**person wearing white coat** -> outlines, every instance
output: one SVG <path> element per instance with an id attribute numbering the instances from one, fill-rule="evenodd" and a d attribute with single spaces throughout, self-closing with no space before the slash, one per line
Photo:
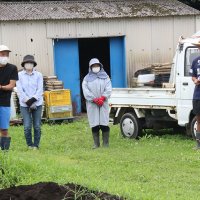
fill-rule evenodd
<path id="1" fill-rule="evenodd" d="M 92 132 L 94 143 L 94 149 L 100 147 L 99 131 L 101 130 L 102 132 L 103 146 L 108 148 L 109 144 L 109 134 L 110 130 L 109 125 L 109 111 L 108 98 L 110 97 L 112 90 L 111 80 L 107 74 L 104 70 L 102 65 L 97 58 L 94 58 L 90 60 L 89 65 L 89 72 L 84 78 L 82 85 L 83 93 L 86 100 L 87 116 L 88 116 L 89 124 L 92 130 Z"/>

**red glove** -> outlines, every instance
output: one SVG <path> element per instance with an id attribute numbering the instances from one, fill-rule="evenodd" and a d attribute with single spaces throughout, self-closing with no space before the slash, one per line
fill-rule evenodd
<path id="1" fill-rule="evenodd" d="M 102 98 L 99 98 L 97 106 L 98 105 L 100 108 L 104 103 L 105 102 L 100 99 Z"/>
<path id="2" fill-rule="evenodd" d="M 100 107 L 103 105 L 104 101 L 100 98 L 96 98 L 92 100 L 94 101 L 93 102 Z"/>
<path id="3" fill-rule="evenodd" d="M 93 98 L 93 102 L 98 105 L 99 98 L 95 98 L 94 100 Z"/>
<path id="4" fill-rule="evenodd" d="M 102 97 L 98 98 L 104 102 L 106 99 L 106 97 L 104 96 L 100 96 Z"/>

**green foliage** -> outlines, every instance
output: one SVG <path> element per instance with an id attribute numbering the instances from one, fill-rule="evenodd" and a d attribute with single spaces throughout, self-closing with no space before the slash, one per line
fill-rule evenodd
<path id="1" fill-rule="evenodd" d="M 0 188 L 5 188 L 14 185 L 24 185 L 42 182 L 52 181 L 61 184 L 65 184 L 71 182 L 87 187 L 92 190 L 98 190 L 125 197 L 128 199 L 189 199 L 199 199 L 199 193 L 200 151 L 195 151 L 191 148 L 195 145 L 194 141 L 182 135 L 174 135 L 170 132 L 166 132 L 156 133 L 152 131 L 148 131 L 140 140 L 131 140 L 122 138 L 118 126 L 111 126 L 110 144 L 109 148 L 101 148 L 94 150 L 92 148 L 92 135 L 86 119 L 83 119 L 69 124 L 53 125 L 43 124 L 42 129 L 41 146 L 40 151 L 28 150 L 25 143 L 22 126 L 10 128 L 10 133 L 12 137 L 11 150 L 5 154 L 1 152 L 0 157 L 0 171 Z M 78 190 L 77 195 L 81 195 Z"/>
<path id="2" fill-rule="evenodd" d="M 8 153 L 6 152 L 0 154 L 0 182 L 1 187 L 5 188 L 8 187 L 14 186 L 20 183 L 21 178 L 26 175 L 23 173 L 26 171 L 22 168 L 24 168 L 23 163 L 20 163 L 22 167 L 18 168 L 18 166 L 14 165 L 13 164 L 11 159 Z"/>

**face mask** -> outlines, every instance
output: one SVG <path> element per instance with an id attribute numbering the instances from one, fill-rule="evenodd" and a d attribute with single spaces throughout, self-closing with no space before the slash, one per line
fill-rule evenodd
<path id="1" fill-rule="evenodd" d="M 32 63 L 25 63 L 24 66 L 25 69 L 28 70 L 32 70 L 34 66 L 34 64 Z"/>
<path id="2" fill-rule="evenodd" d="M 93 67 L 92 70 L 93 73 L 98 73 L 100 71 L 100 67 Z"/>
<path id="3" fill-rule="evenodd" d="M 0 57 L 0 64 L 2 65 L 6 65 L 8 62 L 9 58 L 7 57 Z"/>

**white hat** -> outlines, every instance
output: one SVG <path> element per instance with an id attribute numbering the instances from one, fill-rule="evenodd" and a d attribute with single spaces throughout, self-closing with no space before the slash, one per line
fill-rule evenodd
<path id="1" fill-rule="evenodd" d="M 11 52 L 8 47 L 4 45 L 0 45 L 0 52 L 5 51 Z"/>
<path id="2" fill-rule="evenodd" d="M 89 63 L 89 67 L 90 67 L 95 64 L 99 64 L 102 68 L 103 66 L 97 58 L 92 58 Z"/>

